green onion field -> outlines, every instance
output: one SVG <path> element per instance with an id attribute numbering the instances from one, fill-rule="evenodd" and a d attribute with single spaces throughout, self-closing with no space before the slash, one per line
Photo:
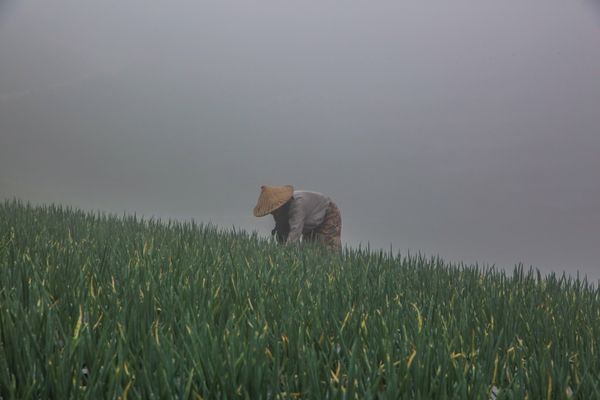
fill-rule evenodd
<path id="1" fill-rule="evenodd" d="M 161 221 L 85 212 L 60 206 L 33 206 L 14 200 L 0 202 L 0 399 L 310 399 L 600 399 L 600 292 L 597 286 L 578 279 L 540 273 L 520 266 L 509 272 L 480 266 L 450 265 L 437 258 L 347 248 L 339 255 L 314 246 L 279 246 L 257 235 L 191 222 Z"/>

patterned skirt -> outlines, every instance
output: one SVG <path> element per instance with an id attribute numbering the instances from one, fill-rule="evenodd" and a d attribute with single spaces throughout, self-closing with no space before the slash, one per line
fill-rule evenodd
<path id="1" fill-rule="evenodd" d="M 320 225 L 307 235 L 303 235 L 303 240 L 320 243 L 332 250 L 341 251 L 341 233 L 342 223 L 340 210 L 334 202 L 330 202 L 323 221 Z"/>

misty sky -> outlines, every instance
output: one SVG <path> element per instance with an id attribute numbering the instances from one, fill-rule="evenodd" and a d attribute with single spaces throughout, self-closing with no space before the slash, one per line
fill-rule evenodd
<path id="1" fill-rule="evenodd" d="M 36 203 L 56 202 L 86 209 L 213 222 L 268 234 L 273 221 L 251 217 L 261 184 L 293 184 L 298 188 L 324 192 L 334 198 L 342 210 L 344 243 L 354 246 L 361 244 L 440 256 L 449 261 L 479 262 L 511 269 L 518 262 L 547 271 L 580 271 L 595 280 L 600 278 L 600 9 L 589 0 L 397 1 L 178 1 L 107 0 L 91 2 L 56 0 L 49 2 L 22 0 L 0 2 L 0 198 L 18 198 Z"/>

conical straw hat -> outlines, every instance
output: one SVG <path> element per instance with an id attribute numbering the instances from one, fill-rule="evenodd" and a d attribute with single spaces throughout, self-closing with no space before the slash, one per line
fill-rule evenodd
<path id="1" fill-rule="evenodd" d="M 261 192 L 257 203 L 253 211 L 254 216 L 261 217 L 266 215 L 279 208 L 292 198 L 294 190 L 293 185 L 275 186 L 262 185 L 261 188 Z"/>

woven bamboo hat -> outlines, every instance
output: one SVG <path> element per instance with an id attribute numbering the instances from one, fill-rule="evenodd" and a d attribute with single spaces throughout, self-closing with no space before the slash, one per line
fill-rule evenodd
<path id="1" fill-rule="evenodd" d="M 261 217 L 266 215 L 279 208 L 292 198 L 294 190 L 293 185 L 273 186 L 263 185 L 261 188 L 261 192 L 256 205 L 253 211 L 254 216 Z"/>

